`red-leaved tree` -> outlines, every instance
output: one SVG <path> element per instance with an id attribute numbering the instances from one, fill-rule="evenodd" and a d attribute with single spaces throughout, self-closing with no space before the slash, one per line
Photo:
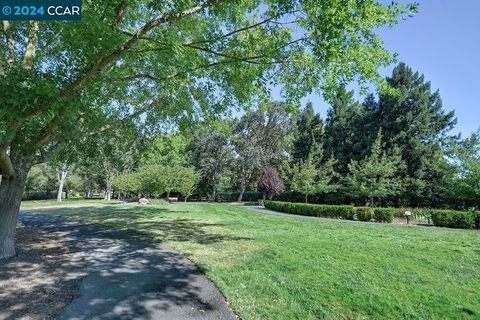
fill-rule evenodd
<path id="1" fill-rule="evenodd" d="M 284 191 L 285 189 L 283 182 L 279 176 L 275 168 L 267 166 L 262 168 L 260 180 L 257 187 L 259 191 L 264 193 L 264 200 L 266 195 L 270 200 L 276 195 Z"/>

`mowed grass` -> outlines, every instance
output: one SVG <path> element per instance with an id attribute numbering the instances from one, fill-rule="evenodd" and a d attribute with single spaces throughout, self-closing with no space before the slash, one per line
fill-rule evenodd
<path id="1" fill-rule="evenodd" d="M 138 234 L 176 249 L 189 257 L 216 283 L 241 319 L 480 319 L 480 233 L 476 231 L 325 221 L 268 215 L 229 205 L 198 203 L 155 206 L 117 205 L 102 205 L 77 202 L 74 207 L 50 206 L 28 210 L 43 214 L 55 214 L 83 221 L 96 223 L 116 229 Z"/>

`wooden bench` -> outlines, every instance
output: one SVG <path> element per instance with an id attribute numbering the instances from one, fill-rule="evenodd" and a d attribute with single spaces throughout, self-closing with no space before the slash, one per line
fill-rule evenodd
<path id="1" fill-rule="evenodd" d="M 174 203 L 178 202 L 178 197 L 168 197 L 168 202 L 170 203 Z"/>

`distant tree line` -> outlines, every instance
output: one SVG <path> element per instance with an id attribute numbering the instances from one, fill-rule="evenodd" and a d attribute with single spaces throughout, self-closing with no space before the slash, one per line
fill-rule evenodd
<path id="1" fill-rule="evenodd" d="M 445 111 L 438 91 L 432 91 L 431 84 L 421 75 L 401 62 L 386 80 L 393 89 L 376 97 L 372 93 L 362 102 L 355 101 L 354 94 L 341 87 L 336 91 L 325 119 L 315 112 L 311 102 L 295 113 L 283 102 L 273 102 L 248 111 L 238 118 L 198 121 L 188 129 L 145 136 L 117 137 L 113 134 L 94 146 L 95 150 L 82 159 L 85 149 L 80 152 L 71 175 L 64 186 L 79 189 L 101 189 L 106 195 L 115 192 L 115 196 L 122 198 L 128 194 L 158 196 L 174 193 L 199 199 L 217 200 L 219 193 L 232 192 L 240 202 L 246 192 L 259 191 L 259 197 L 303 202 L 367 204 L 371 206 L 387 205 L 417 207 L 461 207 L 478 206 L 480 202 L 480 137 L 478 132 L 464 139 L 450 134 L 456 123 L 454 112 Z M 42 189 L 51 193 L 56 182 L 44 164 L 31 172 L 26 191 Z"/>

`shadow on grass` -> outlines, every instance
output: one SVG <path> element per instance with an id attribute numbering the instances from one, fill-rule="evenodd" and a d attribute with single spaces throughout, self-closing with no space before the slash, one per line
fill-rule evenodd
<path id="1" fill-rule="evenodd" d="M 192 242 L 203 245 L 226 241 L 251 240 L 250 238 L 244 237 L 240 237 L 228 234 L 217 232 L 214 230 L 225 230 L 226 225 L 224 224 L 203 222 L 196 219 L 184 218 L 176 218 L 166 217 L 162 215 L 171 212 L 168 208 L 133 206 L 118 207 L 100 207 L 86 207 L 68 208 L 70 207 L 37 209 L 34 211 L 40 214 L 48 214 L 100 225 L 127 233 L 131 235 L 136 235 L 159 242 L 171 241 L 186 242 Z M 185 213 L 188 211 L 177 211 L 174 213 Z"/>

